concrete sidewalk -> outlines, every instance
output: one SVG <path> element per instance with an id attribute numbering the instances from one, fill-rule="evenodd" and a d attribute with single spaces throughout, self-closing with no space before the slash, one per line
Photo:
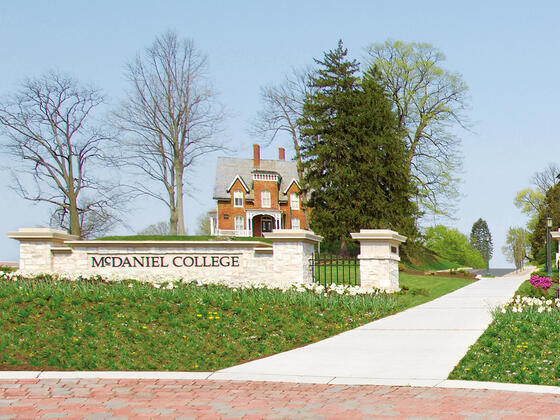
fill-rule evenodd
<path id="1" fill-rule="evenodd" d="M 207 378 L 219 380 L 258 380 L 309 383 L 432 386 L 444 386 L 448 375 L 491 322 L 491 309 L 509 300 L 521 283 L 529 277 L 532 267 L 520 272 L 515 272 L 503 277 L 482 279 L 470 285 L 432 301 L 310 345 L 215 372 Z"/>

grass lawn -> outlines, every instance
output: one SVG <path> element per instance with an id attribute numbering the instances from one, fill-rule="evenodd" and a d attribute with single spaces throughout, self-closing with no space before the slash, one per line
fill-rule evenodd
<path id="1" fill-rule="evenodd" d="M 87 281 L 75 282 L 48 280 L 0 280 L 0 370 L 159 370 L 206 371 L 219 369 L 314 342 L 343 331 L 422 303 L 470 283 L 471 279 L 449 278 L 403 274 L 401 278 L 402 292 L 392 295 L 341 296 L 259 289 L 236 290 L 220 286 L 183 285 L 171 290 L 133 282 L 113 283 Z"/>
<path id="2" fill-rule="evenodd" d="M 553 385 L 560 385 L 560 309 L 553 304 L 549 305 L 524 304 L 510 305 L 504 313 L 499 310 L 495 312 L 493 322 L 450 374 L 450 379 Z M 538 290 L 528 282 L 524 282 L 516 293 L 520 297 L 533 297 L 551 301 L 556 291 L 554 287 L 549 290 L 550 295 Z M 516 309 L 523 306 L 522 313 Z M 557 275 L 553 280 L 557 284 L 558 279 Z"/>

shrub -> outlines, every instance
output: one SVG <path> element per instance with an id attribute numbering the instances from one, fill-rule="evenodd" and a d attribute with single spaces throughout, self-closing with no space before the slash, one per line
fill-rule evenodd
<path id="1" fill-rule="evenodd" d="M 550 288 L 552 284 L 552 280 L 548 277 L 543 277 L 535 275 L 531 277 L 529 281 L 534 287 L 542 289 L 546 291 Z"/>

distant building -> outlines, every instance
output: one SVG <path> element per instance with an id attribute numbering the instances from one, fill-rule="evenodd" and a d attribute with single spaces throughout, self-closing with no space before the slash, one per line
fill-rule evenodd
<path id="1" fill-rule="evenodd" d="M 297 171 L 297 165 L 295 161 L 285 161 L 285 149 L 279 147 L 279 160 L 260 159 L 260 146 L 255 144 L 253 148 L 253 159 L 231 158 L 218 158 L 213 196 L 217 203 L 217 211 L 209 213 L 210 219 L 211 234 L 219 236 L 259 236 L 274 229 L 307 229 L 300 194 L 300 187 Z"/>

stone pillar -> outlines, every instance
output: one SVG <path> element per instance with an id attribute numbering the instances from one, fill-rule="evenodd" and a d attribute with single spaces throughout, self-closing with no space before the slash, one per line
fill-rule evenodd
<path id="1" fill-rule="evenodd" d="M 67 248 L 69 247 L 63 243 L 68 240 L 76 240 L 80 238 L 75 235 L 69 235 L 66 231 L 48 228 L 21 228 L 16 232 L 7 232 L 8 237 L 20 241 L 20 256 L 19 269 L 23 271 L 30 271 L 34 272 L 49 271 L 53 271 L 53 249 Z"/>
<path id="2" fill-rule="evenodd" d="M 406 240 L 405 236 L 400 235 L 395 231 L 383 229 L 361 229 L 359 233 L 351 233 L 352 238 L 360 241 L 360 254 L 357 256 L 360 261 L 360 273 L 361 287 L 366 288 L 377 288 L 389 291 L 399 291 L 399 271 L 398 264 L 400 260 L 399 253 L 399 245 Z"/>
<path id="3" fill-rule="evenodd" d="M 323 237 L 316 235 L 311 231 L 300 229 L 275 229 L 273 232 L 264 234 L 265 238 L 271 239 L 273 246 L 273 273 L 271 273 L 271 280 L 284 284 L 303 283 L 312 283 L 312 274 L 311 259 L 314 253 L 314 245 L 321 241 Z"/>

